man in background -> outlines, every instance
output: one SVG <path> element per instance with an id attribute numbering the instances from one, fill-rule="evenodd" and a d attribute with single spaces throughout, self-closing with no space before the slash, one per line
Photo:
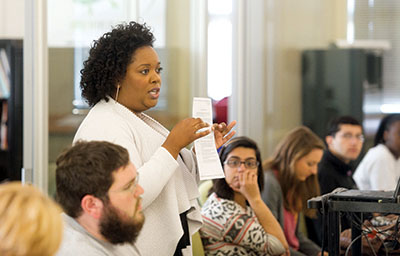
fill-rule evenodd
<path id="1" fill-rule="evenodd" d="M 63 216 L 65 224 L 63 241 L 57 256 L 72 256 L 83 255 L 87 256 L 102 255 L 140 255 L 134 243 L 144 223 L 144 217 L 141 206 L 141 196 L 144 190 L 138 183 L 139 176 L 134 165 L 130 162 L 127 150 L 120 146 L 108 142 L 96 141 L 89 142 L 78 142 L 59 156 L 57 160 L 56 177 L 57 199 L 64 210 Z"/>
<path id="2" fill-rule="evenodd" d="M 332 192 L 336 188 L 341 187 L 349 189 L 357 189 L 356 184 L 352 177 L 355 167 L 352 161 L 356 160 L 360 154 L 364 140 L 363 129 L 360 123 L 354 118 L 350 116 L 341 116 L 334 119 L 329 123 L 327 133 L 325 140 L 327 147 L 318 166 L 318 177 L 321 195 Z M 318 219 L 306 219 L 309 238 L 321 246 L 322 243 L 322 234 L 321 230 L 323 223 L 321 215 L 319 214 Z M 349 221 L 345 215 L 341 219 L 341 227 L 342 231 L 350 227 L 350 219 Z"/>
<path id="3" fill-rule="evenodd" d="M 357 188 L 356 184 L 352 177 L 354 169 L 355 169 L 351 162 L 357 159 L 361 151 L 364 140 L 363 129 L 360 123 L 354 118 L 350 116 L 343 116 L 333 119 L 330 123 L 325 141 L 327 145 L 327 149 L 324 154 L 318 166 L 318 176 L 321 192 L 321 194 L 325 194 L 331 192 L 336 188 L 341 187 L 349 189 L 353 189 Z"/>

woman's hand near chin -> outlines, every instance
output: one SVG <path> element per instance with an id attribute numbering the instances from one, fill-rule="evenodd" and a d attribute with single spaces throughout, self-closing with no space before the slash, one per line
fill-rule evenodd
<path id="1" fill-rule="evenodd" d="M 243 172 L 239 173 L 239 182 L 240 186 L 238 190 L 246 199 L 251 205 L 251 202 L 257 200 L 261 200 L 261 196 L 257 178 L 258 178 L 257 173 L 257 169 L 253 170 L 246 170 Z"/>
<path id="2" fill-rule="evenodd" d="M 260 194 L 260 190 L 258 184 L 258 180 L 257 169 L 252 170 L 245 170 L 239 174 L 240 191 L 242 195 L 246 198 L 250 206 L 256 215 L 259 222 L 262 226 L 265 232 L 270 234 L 276 237 L 282 244 L 286 251 L 286 255 L 290 255 L 289 246 L 287 242 L 283 231 L 279 223 L 274 216 L 262 199 Z"/>
<path id="3" fill-rule="evenodd" d="M 178 157 L 180 150 L 188 145 L 197 139 L 205 136 L 211 133 L 210 129 L 203 131 L 198 131 L 203 128 L 209 127 L 209 124 L 205 123 L 199 118 L 188 118 L 183 120 L 176 124 L 167 137 L 165 141 L 162 146 L 163 147 L 168 150 L 171 155 L 176 159 Z"/>

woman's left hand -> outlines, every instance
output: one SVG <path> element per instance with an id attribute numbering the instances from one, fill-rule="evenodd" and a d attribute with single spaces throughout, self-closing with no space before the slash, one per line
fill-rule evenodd
<path id="1" fill-rule="evenodd" d="M 235 135 L 235 131 L 232 131 L 232 128 L 236 125 L 236 121 L 232 121 L 229 125 L 227 125 L 223 122 L 219 124 L 215 123 L 214 125 L 213 123 L 213 128 L 215 140 L 216 147 L 217 149 L 227 142 L 230 139 Z"/>

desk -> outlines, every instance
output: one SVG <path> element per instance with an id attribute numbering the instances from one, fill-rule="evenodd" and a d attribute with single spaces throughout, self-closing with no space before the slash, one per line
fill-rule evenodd
<path id="1" fill-rule="evenodd" d="M 356 213 L 362 220 L 362 213 L 387 213 L 400 214 L 400 204 L 396 203 L 361 202 L 337 200 L 329 197 L 330 195 L 328 194 L 308 200 L 308 207 L 316 209 L 325 209 L 323 214 L 327 214 L 328 224 L 328 249 L 329 255 L 340 255 L 340 221 L 339 216 L 340 212 Z M 353 243 L 351 250 L 353 256 L 357 256 L 361 255 L 361 238 L 357 242 Z M 360 235 L 361 231 L 357 229 L 352 224 L 352 240 Z"/>

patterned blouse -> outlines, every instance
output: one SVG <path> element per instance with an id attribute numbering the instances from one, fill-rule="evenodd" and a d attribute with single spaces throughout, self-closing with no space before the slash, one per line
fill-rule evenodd
<path id="1" fill-rule="evenodd" d="M 283 246 L 277 238 L 271 235 L 266 233 L 257 218 L 251 207 L 243 208 L 235 202 L 230 200 L 219 198 L 214 192 L 204 204 L 202 208 L 203 226 L 200 230 L 202 241 L 206 255 L 270 255 L 282 255 L 285 251 Z"/>

